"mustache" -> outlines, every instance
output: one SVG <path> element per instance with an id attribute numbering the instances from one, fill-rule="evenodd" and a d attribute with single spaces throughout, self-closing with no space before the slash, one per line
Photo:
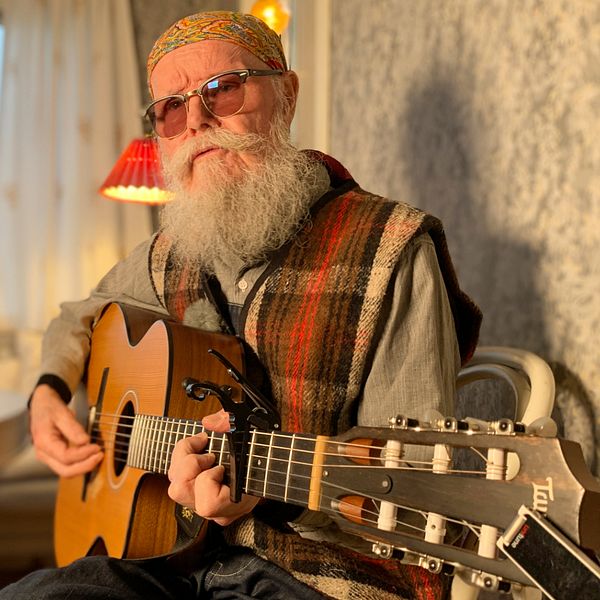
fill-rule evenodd
<path id="1" fill-rule="evenodd" d="M 176 164 L 181 165 L 191 165 L 195 157 L 205 151 L 211 149 L 219 148 L 239 152 L 243 151 L 259 153 L 263 151 L 267 142 L 267 137 L 256 133 L 235 133 L 230 131 L 219 129 L 214 129 L 206 132 L 200 136 L 191 138 L 182 143 L 173 156 L 171 160 Z"/>

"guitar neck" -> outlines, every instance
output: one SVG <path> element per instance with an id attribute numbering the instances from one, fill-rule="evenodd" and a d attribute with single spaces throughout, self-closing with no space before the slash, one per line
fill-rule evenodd
<path id="1" fill-rule="evenodd" d="M 378 548 L 394 548 L 418 554 L 424 565 L 432 558 L 529 585 L 531 580 L 511 562 L 497 558 L 495 544 L 498 534 L 510 526 L 519 507 L 530 505 L 542 512 L 577 544 L 587 548 L 600 549 L 600 529 L 597 518 L 600 501 L 600 486 L 586 469 L 581 451 L 575 453 L 575 444 L 562 440 L 517 434 L 427 430 L 411 426 L 400 429 L 356 427 L 336 437 L 253 430 L 244 446 L 245 465 L 237 476 L 243 479 L 242 491 L 248 494 L 294 504 L 327 514 L 346 532 L 371 541 Z M 128 466 L 163 474 L 168 472 L 174 446 L 179 440 L 203 431 L 201 422 L 138 414 L 134 420 L 127 461 Z M 446 520 L 466 526 L 478 536 L 481 552 L 455 546 L 444 538 Z M 450 467 L 450 449 L 476 449 L 485 464 L 483 470 L 467 471 Z M 229 436 L 210 432 L 206 451 L 216 455 L 216 463 L 228 468 L 230 463 Z M 519 456 L 519 471 L 508 478 L 495 479 L 494 467 L 506 461 L 497 459 L 500 453 L 505 457 L 511 452 Z M 428 446 L 433 452 L 434 461 L 405 461 L 402 449 L 404 445 Z"/>
<path id="2" fill-rule="evenodd" d="M 311 479 L 315 472 L 320 473 L 315 464 L 317 436 L 305 434 L 270 433 L 253 430 L 248 445 L 247 463 L 243 492 L 254 496 L 268 498 L 303 506 L 309 506 L 311 497 Z M 178 441 L 205 431 L 201 422 L 150 415 L 135 415 L 127 457 L 127 464 L 132 467 L 160 474 L 168 474 L 173 448 Z M 208 431 L 209 441 L 204 452 L 216 454 L 216 464 L 224 465 L 228 474 L 230 458 L 228 435 Z"/>

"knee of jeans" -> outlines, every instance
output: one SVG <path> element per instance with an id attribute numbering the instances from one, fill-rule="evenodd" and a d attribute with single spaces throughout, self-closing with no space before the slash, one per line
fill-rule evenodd
<path id="1" fill-rule="evenodd" d="M 238 554 L 233 553 L 217 558 L 207 573 L 206 579 L 206 583 L 209 584 L 222 578 L 223 580 L 239 578 L 245 572 L 251 570 L 253 566 L 258 562 L 258 558 L 255 554 L 244 552 L 246 553 Z"/>

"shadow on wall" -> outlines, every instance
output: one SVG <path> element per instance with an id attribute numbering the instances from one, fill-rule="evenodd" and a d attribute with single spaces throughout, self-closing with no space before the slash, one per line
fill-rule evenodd
<path id="1" fill-rule="evenodd" d="M 595 450 L 598 446 L 598 436 L 594 424 L 600 422 L 600 418 L 588 393 L 579 377 L 564 365 L 557 362 L 550 362 L 550 366 L 554 374 L 556 385 L 556 402 L 553 417 L 557 422 L 561 431 L 566 431 L 569 439 L 576 440 L 581 444 L 586 462 L 593 473 L 600 476 L 600 466 L 598 462 L 598 454 Z"/>
<path id="2" fill-rule="evenodd" d="M 441 218 L 447 230 L 448 242 L 462 286 L 480 306 L 484 315 L 480 344 L 514 346 L 532 351 L 551 362 L 548 338 L 543 293 L 537 274 L 544 250 L 510 237 L 510 228 L 504 227 L 490 203 L 498 200 L 487 195 L 486 182 L 499 173 L 494 162 L 494 132 L 473 128 L 475 108 L 469 97 L 449 78 L 433 77 L 422 87 L 413 89 L 408 98 L 407 111 L 403 114 L 399 129 L 406 132 L 399 153 L 406 162 L 406 178 L 411 202 Z M 577 377 L 559 362 L 552 362 L 557 385 L 556 419 L 562 434 L 582 444 L 588 465 L 596 472 L 594 425 L 595 419 L 593 406 L 584 387 Z M 472 415 L 490 417 L 490 406 L 485 407 L 487 397 L 471 399 L 461 412 L 478 411 Z M 498 182 L 494 180 L 494 190 L 499 189 Z"/>

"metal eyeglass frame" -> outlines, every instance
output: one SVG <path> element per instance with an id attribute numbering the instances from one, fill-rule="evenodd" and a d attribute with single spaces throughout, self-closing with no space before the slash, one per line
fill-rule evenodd
<path id="1" fill-rule="evenodd" d="M 184 104 L 186 109 L 186 113 L 189 113 L 189 99 L 195 95 L 199 96 L 205 109 L 213 116 L 219 118 L 226 118 L 237 114 L 242 111 L 245 103 L 245 91 L 244 94 L 244 101 L 238 110 L 228 115 L 217 115 L 208 107 L 202 91 L 210 82 L 226 75 L 235 74 L 241 78 L 241 83 L 245 84 L 248 77 L 253 76 L 269 76 L 282 74 L 284 70 L 278 69 L 261 70 L 253 69 L 236 69 L 219 73 L 211 77 L 202 83 L 199 87 L 184 94 L 172 94 L 157 99 L 150 103 L 146 109 L 144 115 L 149 121 L 155 134 L 163 139 L 172 139 L 180 135 L 185 132 L 186 127 L 179 133 L 172 136 L 160 136 L 156 130 L 154 123 L 149 113 L 153 106 L 170 98 L 180 99 Z"/>

